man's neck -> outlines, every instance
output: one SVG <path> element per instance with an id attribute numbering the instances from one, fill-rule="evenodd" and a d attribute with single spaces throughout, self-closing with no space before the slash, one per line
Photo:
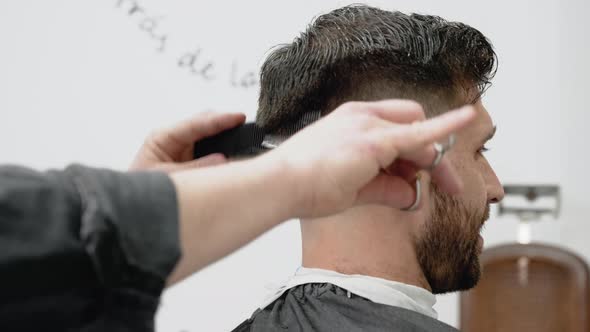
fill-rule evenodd
<path id="1" fill-rule="evenodd" d="M 387 210 L 382 210 L 371 214 L 351 214 L 316 220 L 302 221 L 303 259 L 302 266 L 309 268 L 317 268 L 330 270 L 345 274 L 360 274 L 399 282 L 423 288 L 432 291 L 417 261 L 413 244 L 409 231 L 406 227 L 397 227 L 401 224 L 391 220 Z M 363 220 L 358 220 L 359 215 L 364 216 Z"/>
<path id="2" fill-rule="evenodd" d="M 387 260 L 381 261 L 379 259 L 364 257 L 364 261 L 360 262 L 353 258 L 348 258 L 333 256 L 324 256 L 318 257 L 316 254 L 311 257 L 304 254 L 303 259 L 302 266 L 308 268 L 315 268 L 335 271 L 339 273 L 351 275 L 355 274 L 375 277 L 407 284 L 423 288 L 429 291 L 432 291 L 422 272 L 414 267 L 410 264 L 404 265 L 401 261 L 390 262 L 396 258 L 391 257 Z"/>

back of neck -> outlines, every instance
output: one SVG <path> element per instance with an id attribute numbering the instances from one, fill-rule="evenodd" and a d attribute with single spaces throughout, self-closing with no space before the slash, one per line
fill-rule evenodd
<path id="1" fill-rule="evenodd" d="M 409 222 L 398 222 L 392 220 L 391 209 L 379 208 L 374 207 L 370 214 L 365 211 L 349 211 L 345 214 L 319 219 L 301 221 L 302 232 L 303 266 L 309 268 L 316 268 L 330 270 L 345 274 L 360 274 L 399 282 L 431 290 L 417 261 L 410 231 L 406 226 Z"/>

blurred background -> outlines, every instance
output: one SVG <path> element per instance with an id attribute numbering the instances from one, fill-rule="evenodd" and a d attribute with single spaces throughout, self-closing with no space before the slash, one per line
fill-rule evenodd
<path id="1" fill-rule="evenodd" d="M 242 111 L 252 120 L 256 112 L 258 70 L 269 50 L 275 45 L 291 41 L 317 15 L 350 3 L 346 1 L 304 1 L 72 0 L 36 1 L 0 1 L 0 163 L 24 164 L 38 169 L 59 168 L 75 163 L 125 170 L 145 137 L 151 130 L 173 123 L 205 110 Z M 534 223 L 532 231 L 533 240 L 565 247 L 590 261 L 588 180 L 590 129 L 590 117 L 587 104 L 590 50 L 588 43 L 590 2 L 583 0 L 544 1 L 401 0 L 363 2 L 380 8 L 438 15 L 474 26 L 491 40 L 499 57 L 499 71 L 485 97 L 484 102 L 499 129 L 487 156 L 504 184 L 559 184 L 563 199 L 561 217 Z M 298 222 L 290 221 L 271 231 L 243 249 L 165 292 L 157 319 L 159 332 L 228 331 L 248 317 L 272 290 L 294 272 L 300 263 L 300 238 Z M 487 247 L 516 241 L 518 219 L 509 216 L 499 218 L 493 212 L 484 232 Z M 457 294 L 438 296 L 439 319 L 458 327 L 459 306 Z"/>

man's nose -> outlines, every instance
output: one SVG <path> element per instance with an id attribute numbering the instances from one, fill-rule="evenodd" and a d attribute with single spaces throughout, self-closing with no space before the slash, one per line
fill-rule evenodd
<path id="1" fill-rule="evenodd" d="M 486 181 L 488 200 L 488 204 L 494 204 L 498 203 L 503 199 L 505 194 L 504 189 L 497 176 L 490 166 L 488 172 L 486 176 Z"/>

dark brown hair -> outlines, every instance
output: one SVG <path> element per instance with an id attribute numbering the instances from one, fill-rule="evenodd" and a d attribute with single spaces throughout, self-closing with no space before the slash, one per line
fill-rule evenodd
<path id="1" fill-rule="evenodd" d="M 428 115 L 433 115 L 458 105 L 476 101 L 486 89 L 495 73 L 497 58 L 491 44 L 481 32 L 465 24 L 447 21 L 436 16 L 414 14 L 408 15 L 395 11 L 387 11 L 363 5 L 351 5 L 317 17 L 299 37 L 289 44 L 282 45 L 273 50 L 262 65 L 261 82 L 257 122 L 268 132 L 280 134 L 307 111 L 319 111 L 326 114 L 343 102 L 354 100 L 377 100 L 387 98 L 403 98 L 416 100 L 423 105 Z"/>

